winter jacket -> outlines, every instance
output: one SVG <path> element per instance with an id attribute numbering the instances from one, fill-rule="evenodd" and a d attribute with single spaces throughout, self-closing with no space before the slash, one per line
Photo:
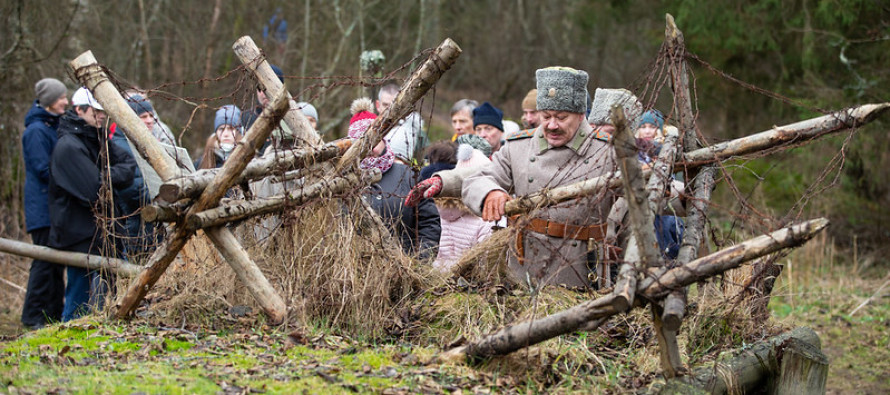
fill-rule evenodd
<path id="1" fill-rule="evenodd" d="M 422 168 L 420 174 L 420 181 L 425 180 L 431 177 L 434 173 L 445 170 L 450 170 L 455 168 L 455 164 L 446 163 L 442 162 L 434 163 L 429 165 Z"/>
<path id="2" fill-rule="evenodd" d="M 560 147 L 551 147 L 544 136 L 544 129 L 540 125 L 531 136 L 525 136 L 513 140 L 494 154 L 492 163 L 483 167 L 462 182 L 462 201 L 476 214 L 480 216 L 486 195 L 493 190 L 500 190 L 518 196 L 522 196 L 545 189 L 568 185 L 607 174 L 618 168 L 613 149 L 587 122 L 582 122 L 571 141 Z M 590 269 L 589 243 L 571 238 L 560 238 L 524 229 L 522 236 L 525 263 L 520 262 L 515 255 L 510 254 L 508 266 L 516 280 L 523 282 L 527 279 L 544 284 L 561 284 L 574 287 L 584 287 L 591 284 L 588 276 Z M 605 223 L 616 196 L 612 191 L 603 191 L 592 196 L 552 205 L 533 212 L 534 218 L 571 226 L 591 226 Z"/>
<path id="3" fill-rule="evenodd" d="M 62 116 L 58 131 L 59 139 L 52 154 L 50 169 L 49 194 L 49 206 L 51 219 L 50 246 L 56 248 L 65 248 L 92 239 L 100 230 L 93 210 L 99 200 L 99 192 L 103 181 L 106 177 L 110 178 L 113 188 L 122 189 L 130 186 L 133 181 L 136 166 L 135 159 L 113 143 L 107 144 L 109 168 L 105 167 L 105 162 L 100 154 L 106 146 L 105 132 L 89 125 L 71 109 Z"/>
<path id="4" fill-rule="evenodd" d="M 472 213 L 456 199 L 441 199 L 437 201 L 437 206 L 441 220 L 441 234 L 437 258 L 434 263 L 434 267 L 444 271 L 450 270 L 459 260 L 464 253 L 473 246 L 491 235 L 493 223 L 485 221 Z"/>
<path id="5" fill-rule="evenodd" d="M 415 207 L 404 207 L 404 199 L 415 184 L 416 176 L 414 171 L 409 167 L 397 162 L 383 175 L 380 181 L 371 185 L 365 195 L 371 206 L 381 217 L 384 223 L 389 226 L 392 233 L 398 237 L 404 251 L 409 254 L 416 254 L 423 258 L 436 255 L 435 249 L 439 242 L 441 231 L 439 214 L 434 203 L 431 199 L 424 199 Z"/>
<path id="6" fill-rule="evenodd" d="M 49 212 L 48 195 L 51 155 L 58 139 L 57 134 L 60 116 L 50 113 L 40 106 L 35 99 L 34 104 L 27 113 L 25 119 L 25 129 L 22 139 L 23 155 L 25 163 L 25 171 L 24 206 L 27 231 L 31 232 L 41 228 L 47 228 L 51 225 Z"/>

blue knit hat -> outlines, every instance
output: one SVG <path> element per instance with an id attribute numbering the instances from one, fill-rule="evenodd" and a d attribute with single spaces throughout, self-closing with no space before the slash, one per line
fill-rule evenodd
<path id="1" fill-rule="evenodd" d="M 237 106 L 233 105 L 224 105 L 215 113 L 214 128 L 214 132 L 219 129 L 220 126 L 225 125 L 231 125 L 237 129 L 241 128 L 240 118 L 241 112 Z"/>
<path id="2" fill-rule="evenodd" d="M 650 110 L 645 112 L 642 116 L 640 121 L 640 125 L 648 123 L 656 126 L 658 130 L 663 130 L 664 124 L 664 115 L 660 111 L 656 110 Z"/>
<path id="3" fill-rule="evenodd" d="M 503 116 L 503 111 L 495 107 L 488 102 L 484 102 L 481 106 L 477 107 L 473 110 L 473 123 L 474 127 L 481 124 L 485 124 L 493 126 L 499 130 L 503 131 L 503 126 L 502 122 Z"/>
<path id="4" fill-rule="evenodd" d="M 128 104 L 133 111 L 138 115 L 148 112 L 154 113 L 154 110 L 152 105 L 144 96 L 136 94 L 127 99 Z"/>

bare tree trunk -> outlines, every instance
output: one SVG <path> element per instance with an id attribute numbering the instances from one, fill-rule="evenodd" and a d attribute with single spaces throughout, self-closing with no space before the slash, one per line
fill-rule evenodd
<path id="1" fill-rule="evenodd" d="M 124 260 L 115 258 L 108 258 L 100 256 L 81 253 L 58 250 L 48 247 L 40 246 L 4 238 L 0 238 L 0 252 L 3 252 L 26 257 L 65 265 L 97 270 L 108 270 L 112 272 L 123 276 L 130 277 L 137 275 L 142 269 L 140 266 L 134 265 Z"/>
<path id="2" fill-rule="evenodd" d="M 212 61 L 214 51 L 217 39 L 217 27 L 221 12 L 222 4 L 222 0 L 216 0 L 214 6 L 210 25 L 207 32 L 208 41 L 206 45 L 204 70 L 202 74 L 204 79 L 203 86 L 206 88 L 211 77 Z M 144 0 L 140 0 L 141 3 Z"/>
<path id="3" fill-rule="evenodd" d="M 144 0 L 139 0 L 138 5 L 140 13 L 140 20 L 141 40 L 145 55 L 144 64 L 146 71 L 148 81 L 154 81 L 153 64 L 153 58 L 151 49 L 148 25 L 145 14 Z"/>

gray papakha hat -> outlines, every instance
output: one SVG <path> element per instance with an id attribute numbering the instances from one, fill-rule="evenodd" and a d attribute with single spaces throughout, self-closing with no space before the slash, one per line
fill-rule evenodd
<path id="1" fill-rule="evenodd" d="M 587 86 L 589 79 L 588 75 L 585 71 L 556 66 L 536 70 L 536 85 L 537 91 L 536 102 L 537 110 L 544 110 L 565 111 L 575 113 L 586 113 L 587 107 Z"/>
<path id="2" fill-rule="evenodd" d="M 622 105 L 629 127 L 633 130 L 636 128 L 643 111 L 643 106 L 636 96 L 626 89 L 605 89 L 597 88 L 595 94 L 588 119 L 588 123 L 595 125 L 599 125 L 612 124 L 611 117 L 611 109 L 613 105 L 618 104 Z"/>

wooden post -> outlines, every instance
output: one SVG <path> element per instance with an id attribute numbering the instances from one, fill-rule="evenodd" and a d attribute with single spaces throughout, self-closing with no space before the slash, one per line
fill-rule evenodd
<path id="1" fill-rule="evenodd" d="M 140 266 L 134 265 L 124 260 L 115 258 L 110 258 L 82 253 L 59 250 L 43 246 L 35 245 L 5 238 L 0 238 L 0 252 L 3 252 L 59 264 L 97 270 L 106 270 L 119 275 L 127 277 L 132 277 L 138 274 L 142 269 Z"/>
<path id="2" fill-rule="evenodd" d="M 284 86 L 250 36 L 243 36 L 234 43 L 233 50 L 240 60 L 249 70 L 253 71 L 259 83 L 266 93 L 277 92 Z M 289 93 L 285 90 L 289 110 L 284 117 L 284 121 L 294 134 L 294 138 L 298 146 L 316 146 L 321 144 L 322 140 L 311 126 Z"/>
<path id="3" fill-rule="evenodd" d="M 683 152 L 689 152 L 699 148 L 695 128 L 695 120 L 688 85 L 688 74 L 685 60 L 686 50 L 683 34 L 677 27 L 672 15 L 666 13 L 666 25 L 665 36 L 670 64 L 669 68 L 672 80 L 673 102 L 674 113 L 679 117 L 680 140 Z"/>
<path id="4" fill-rule="evenodd" d="M 792 338 L 782 344 L 779 368 L 779 373 L 774 393 L 778 395 L 807 394 L 825 394 L 829 363 L 828 359 L 815 344 L 796 338 Z"/>
<path id="5" fill-rule="evenodd" d="M 430 56 L 411 76 L 402 86 L 390 107 L 376 118 L 368 130 L 343 156 L 338 163 L 336 171 L 341 172 L 348 166 L 357 163 L 360 158 L 366 157 L 392 127 L 396 125 L 397 121 L 410 113 L 416 102 L 437 82 L 444 72 L 450 69 L 462 51 L 453 40 L 447 38 L 438 46 Z"/>
<path id="6" fill-rule="evenodd" d="M 92 92 L 95 98 L 126 135 L 136 148 L 142 157 L 146 159 L 157 172 L 161 178 L 165 180 L 178 175 L 177 168 L 172 158 L 160 147 L 155 138 L 121 95 L 102 70 L 91 51 L 86 51 L 68 64 L 77 79 L 88 89 Z"/>

